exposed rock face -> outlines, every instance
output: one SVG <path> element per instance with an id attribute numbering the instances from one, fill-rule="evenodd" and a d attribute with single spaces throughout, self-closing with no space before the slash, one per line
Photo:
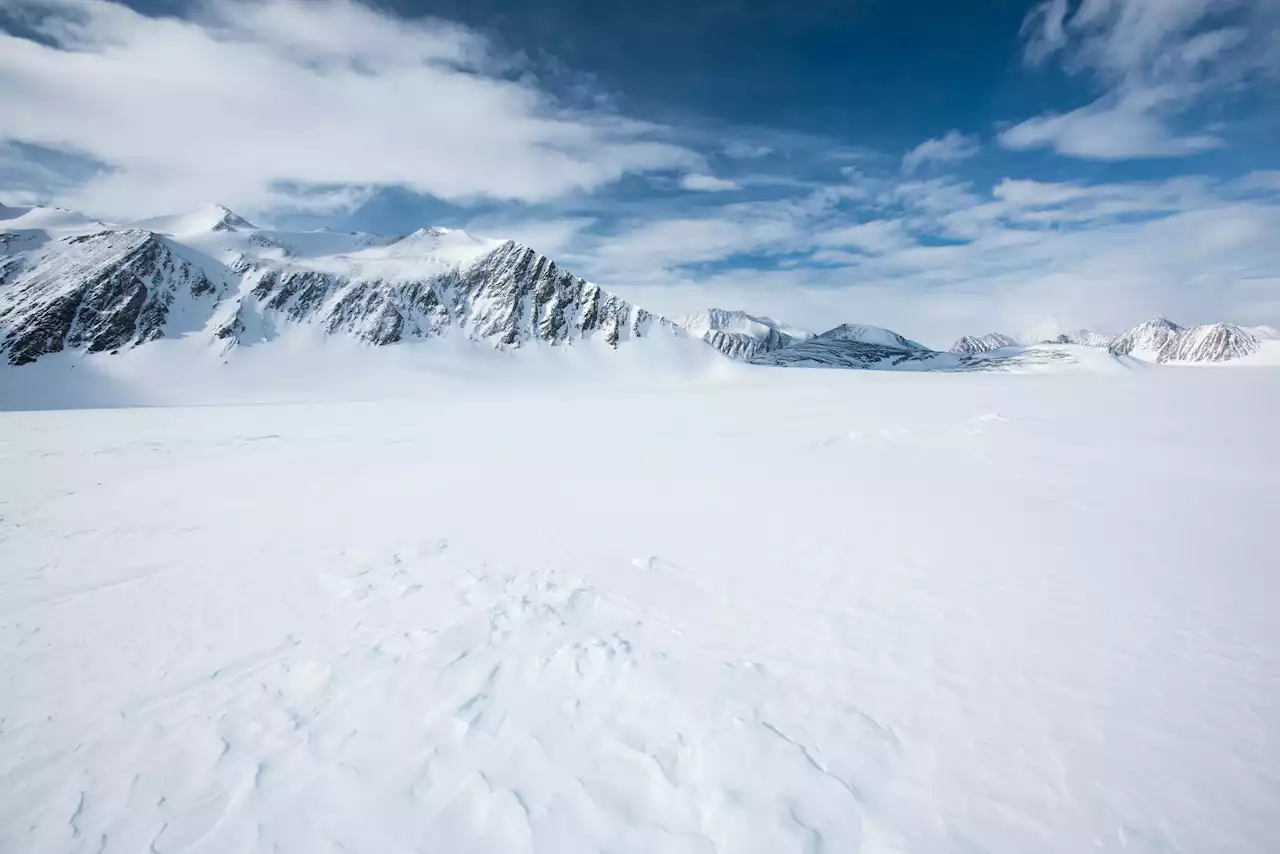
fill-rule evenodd
<path id="1" fill-rule="evenodd" d="M 0 282 L 5 286 L 0 296 L 0 349 L 12 364 L 27 364 L 45 354 L 69 348 L 100 352 L 143 343 L 165 336 L 171 309 L 204 302 L 210 308 L 217 298 L 217 286 L 203 270 L 178 256 L 164 239 L 144 230 L 109 231 L 64 238 L 44 246 L 34 258 L 0 259 Z"/>
<path id="2" fill-rule="evenodd" d="M 1085 329 L 1069 333 L 1062 333 L 1039 343 L 1048 344 L 1068 344 L 1095 347 L 1108 347 L 1112 341 L 1112 337 Z"/>
<path id="3" fill-rule="evenodd" d="M 687 315 L 681 320 L 681 326 L 731 358 L 747 362 L 756 356 L 783 348 L 796 342 L 810 338 L 811 334 L 790 328 L 770 318 L 750 315 L 742 311 L 712 308 Z"/>
<path id="4" fill-rule="evenodd" d="M 753 358 L 751 364 L 785 367 L 806 366 L 839 367 L 861 369 L 910 367 L 923 370 L 933 363 L 942 355 L 890 330 L 866 325 L 843 324 L 809 339 Z"/>
<path id="5" fill-rule="evenodd" d="M 1119 356 L 1126 355 L 1158 361 L 1159 354 L 1170 341 L 1175 339 L 1186 330 L 1164 317 L 1156 317 L 1123 333 L 1114 340 L 1109 347 L 1111 354 Z"/>
<path id="6" fill-rule="evenodd" d="M 24 364 L 61 349 L 112 351 L 167 336 L 176 310 L 184 332 L 204 333 L 228 346 L 269 340 L 290 324 L 314 324 L 329 334 L 347 334 L 377 346 L 456 333 L 506 350 L 539 341 L 557 346 L 596 336 L 612 346 L 651 334 L 684 335 L 679 327 L 565 271 L 543 255 L 513 242 L 486 241 L 446 229 L 425 229 L 397 240 L 327 233 L 283 234 L 258 231 L 244 219 L 215 205 L 149 222 L 181 237 L 166 237 L 140 227 L 61 235 L 33 229 L 6 231 L 0 252 L 0 350 L 12 364 Z"/>
<path id="7" fill-rule="evenodd" d="M 939 370 L 990 370 L 1057 358 L 1048 348 L 1014 348 L 1015 340 L 1000 334 L 961 338 L 950 353 L 938 353 L 889 329 L 847 323 L 816 336 L 761 316 L 712 308 L 686 317 L 681 326 L 636 306 L 563 269 L 545 256 L 521 244 L 489 240 L 446 228 L 425 228 L 400 237 L 327 232 L 283 232 L 260 229 L 220 205 L 207 205 L 187 213 L 141 221 L 130 227 L 112 227 L 64 209 L 0 207 L 0 355 L 17 366 L 66 349 L 108 353 L 166 337 L 203 336 L 225 348 L 272 340 L 290 326 L 309 326 L 323 333 L 348 335 L 375 346 L 455 334 L 505 350 L 537 343 L 563 347 L 592 338 L 616 348 L 626 341 L 655 335 L 696 336 L 726 356 L 760 365 L 812 365 Z M 1110 344 L 1110 353 L 1159 361 L 1223 361 L 1256 352 L 1260 335 L 1225 322 L 1185 329 L 1161 317 L 1126 332 Z M 1084 330 L 1059 335 L 1056 342 L 1101 346 L 1107 338 Z"/>
<path id="8" fill-rule="evenodd" d="M 1169 343 L 1161 354 L 1160 361 L 1220 362 L 1252 354 L 1258 350 L 1260 345 L 1258 338 L 1236 325 L 1225 323 L 1215 323 L 1191 328 Z"/>
<path id="9" fill-rule="evenodd" d="M 1234 324 L 1222 323 L 1207 324 L 1185 329 L 1161 316 L 1125 332 L 1110 345 L 1110 351 L 1114 356 L 1128 355 L 1161 363 L 1173 361 L 1208 362 L 1220 362 L 1252 354 L 1260 348 L 1259 339 L 1252 333 Z"/>
<path id="10" fill-rule="evenodd" d="M 814 339 L 830 342 L 844 342 L 877 346 L 893 349 L 929 351 L 927 347 L 890 330 L 879 327 L 860 324 L 849 324 L 845 323 L 820 334 Z"/>
<path id="11" fill-rule="evenodd" d="M 967 356 L 975 355 L 1017 345 L 1016 341 L 1008 336 L 998 333 L 990 333 L 982 336 L 965 336 L 957 340 L 951 348 L 951 352 Z"/>
<path id="12" fill-rule="evenodd" d="M 456 329 L 474 339 L 502 348 L 517 348 L 535 340 L 560 345 L 599 334 L 611 346 L 655 332 L 678 334 L 675 324 L 635 306 L 562 269 L 544 256 L 513 242 L 506 242 L 465 267 L 402 282 L 272 267 L 254 272 L 255 282 L 229 322 L 218 329 L 218 337 L 240 340 L 247 329 L 263 329 L 263 324 L 248 322 L 255 316 L 271 331 L 282 322 L 319 322 L 328 333 L 344 332 L 378 346 L 409 339 L 439 336 Z"/>

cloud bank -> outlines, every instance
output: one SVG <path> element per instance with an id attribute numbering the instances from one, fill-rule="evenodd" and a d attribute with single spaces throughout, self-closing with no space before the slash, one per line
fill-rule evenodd
<path id="1" fill-rule="evenodd" d="M 81 155 L 102 167 L 96 177 L 58 200 L 94 214 L 129 216 L 216 199 L 251 211 L 309 199 L 280 188 L 403 187 L 449 201 L 477 197 L 534 202 L 600 187 L 633 172 L 700 166 L 702 158 L 666 140 L 665 129 L 598 108 L 577 110 L 559 103 L 476 33 L 442 21 L 399 19 L 347 0 L 206 0 L 186 19 L 146 16 L 106 0 L 5 0 L 0 9 L 26 25 L 39 39 L 0 34 L 0 143 L 13 141 Z M 318 206 L 334 197 L 321 191 L 312 200 Z"/>

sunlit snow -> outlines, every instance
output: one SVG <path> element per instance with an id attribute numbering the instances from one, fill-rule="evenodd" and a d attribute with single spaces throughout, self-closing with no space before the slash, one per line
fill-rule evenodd
<path id="1" fill-rule="evenodd" d="M 1280 661 L 1275 526 L 1280 514 L 1280 375 L 1275 367 L 1142 367 L 1107 358 L 1111 370 L 1023 375 L 780 370 L 730 364 L 711 372 L 646 356 L 607 374 L 568 369 L 562 354 L 444 358 L 424 368 L 409 347 L 294 352 L 286 342 L 200 372 L 163 341 L 118 357 L 51 357 L 4 373 L 2 406 L 154 405 L 0 413 L 0 850 L 7 852 L 944 852 L 1273 852 L 1280 817 Z"/>

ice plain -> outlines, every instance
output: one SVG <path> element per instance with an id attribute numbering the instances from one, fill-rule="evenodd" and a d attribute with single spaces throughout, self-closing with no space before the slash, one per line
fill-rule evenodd
<path id="1" fill-rule="evenodd" d="M 1280 368 L 1138 366 L 1112 363 L 1114 369 L 1028 375 L 752 369 L 662 381 L 637 374 L 530 383 L 453 376 L 430 385 L 345 378 L 341 388 L 225 385 L 210 392 L 175 382 L 166 395 L 83 396 L 90 408 L 0 412 L 0 850 L 18 852 L 943 852 L 1271 852 L 1280 826 L 1280 557 Z M 78 405 L 62 363 L 6 373 L 4 409 Z"/>

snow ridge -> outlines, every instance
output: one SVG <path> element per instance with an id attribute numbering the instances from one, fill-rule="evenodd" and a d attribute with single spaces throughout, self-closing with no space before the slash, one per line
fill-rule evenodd
<path id="1" fill-rule="evenodd" d="M 15 366 L 61 350 L 111 351 L 174 335 L 204 334 L 224 348 L 272 340 L 292 325 L 312 325 L 327 334 L 344 333 L 375 346 L 457 333 L 503 350 L 540 342 L 560 346 L 597 336 L 611 347 L 652 334 L 685 335 L 678 326 L 575 276 L 527 246 L 475 237 L 457 229 L 429 228 L 393 240 L 360 234 L 274 232 L 258 228 L 221 205 L 205 205 L 193 212 L 143 221 L 137 227 L 118 229 L 32 210 L 5 208 L 5 225 L 56 221 L 61 230 L 4 231 L 0 250 L 0 349 Z"/>
<path id="2" fill-rule="evenodd" d="M 189 311 L 194 307 L 212 309 L 221 288 L 201 269 L 179 256 L 167 241 L 148 231 L 126 230 L 83 235 L 59 240 L 57 251 L 21 258 L 0 260 L 0 285 L 10 285 L 0 292 L 0 351 L 6 352 L 11 365 L 23 365 L 64 347 L 102 353 L 164 337 L 177 308 Z"/>
<path id="3" fill-rule="evenodd" d="M 1114 339 L 1088 330 L 1063 332 L 1024 349 L 1002 333 L 962 337 L 945 355 L 883 327 L 845 323 L 816 335 L 746 311 L 713 308 L 689 314 L 679 324 L 647 311 L 567 271 L 529 246 L 471 235 L 462 230 L 432 227 L 396 237 L 327 231 L 293 232 L 260 228 L 222 205 L 210 204 L 185 213 L 114 227 L 59 208 L 0 207 L 0 351 L 11 364 L 25 364 L 62 349 L 110 352 L 167 337 L 202 336 L 222 349 L 274 340 L 291 327 L 311 327 L 325 335 L 342 334 L 373 345 L 456 335 L 506 351 L 534 344 L 564 346 L 595 338 L 612 347 L 654 334 L 700 340 L 730 359 L 761 365 L 817 365 L 848 368 L 887 367 L 922 370 L 983 370 L 1072 359 L 1052 345 L 1109 346 L 1110 354 L 1162 362 L 1218 362 L 1253 354 L 1273 331 L 1216 323 L 1187 330 L 1162 317 L 1147 322 Z M 1004 362 L 976 359 L 997 351 Z M 1062 329 L 1053 322 L 1041 326 L 1042 334 Z"/>
<path id="4" fill-rule="evenodd" d="M 982 336 L 964 336 L 957 340 L 951 348 L 951 352 L 967 356 L 993 351 L 1017 345 L 1016 341 L 1008 336 L 998 333 L 990 333 Z"/>
<path id="5" fill-rule="evenodd" d="M 1260 348 L 1259 337 L 1236 325 L 1222 322 L 1202 325 L 1186 329 L 1163 317 L 1156 317 L 1122 334 L 1110 346 L 1110 352 L 1117 356 L 1129 356 L 1159 363 L 1174 362 L 1221 362 L 1252 354 Z"/>
<path id="6" fill-rule="evenodd" d="M 703 340 L 730 358 L 747 361 L 761 354 L 771 352 L 812 337 L 812 333 L 801 331 L 780 323 L 772 318 L 750 315 L 743 311 L 712 308 L 687 314 L 679 323 L 684 329 Z"/>

